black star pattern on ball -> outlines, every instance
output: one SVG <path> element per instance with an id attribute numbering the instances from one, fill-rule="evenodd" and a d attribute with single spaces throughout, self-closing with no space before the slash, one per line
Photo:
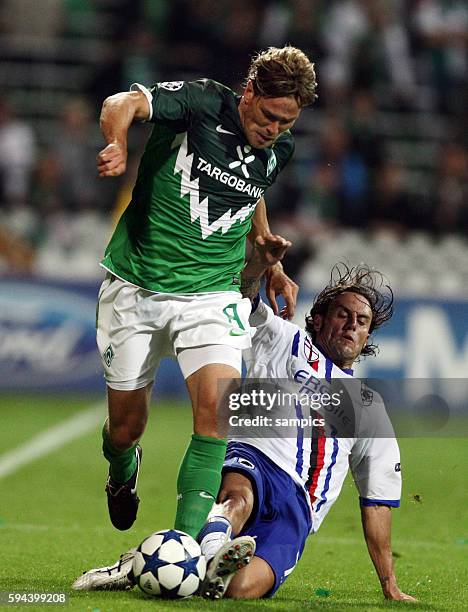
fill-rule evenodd
<path id="1" fill-rule="evenodd" d="M 163 542 L 162 540 L 161 545 L 168 541 L 173 540 L 179 542 L 182 546 L 183 544 L 181 537 L 182 534 L 175 530 L 169 530 L 164 534 L 163 538 Z"/>
<path id="2" fill-rule="evenodd" d="M 186 555 L 186 560 L 179 562 L 173 564 L 180 567 L 184 570 L 183 581 L 189 576 L 193 574 L 199 579 L 199 572 L 198 574 L 197 564 L 200 558 L 200 556 L 195 557 L 191 557 L 187 552 Z"/>
<path id="3" fill-rule="evenodd" d="M 168 565 L 167 561 L 162 561 L 159 557 L 159 549 L 150 555 L 143 553 L 141 553 L 145 561 L 145 564 L 141 572 L 141 576 L 142 575 L 147 572 L 151 572 L 157 579 L 157 572 L 159 568 Z"/>
<path id="4" fill-rule="evenodd" d="M 179 596 L 178 592 L 180 587 L 180 585 L 177 586 L 172 589 L 169 589 L 160 584 L 161 596 L 162 597 L 168 599 L 177 599 Z"/>

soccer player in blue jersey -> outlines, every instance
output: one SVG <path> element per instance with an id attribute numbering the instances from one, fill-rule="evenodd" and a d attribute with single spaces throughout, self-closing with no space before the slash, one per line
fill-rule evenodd
<path id="1" fill-rule="evenodd" d="M 389 599 L 414 601 L 398 587 L 393 567 L 391 544 L 391 508 L 400 505 L 401 481 L 399 448 L 394 437 L 346 437 L 315 435 L 309 438 L 283 435 L 270 431 L 268 435 L 259 435 L 258 427 L 231 432 L 224 466 L 222 485 L 217 500 L 199 537 L 208 565 L 208 577 L 202 593 L 205 597 L 255 598 L 272 596 L 294 569 L 303 551 L 308 533 L 315 533 L 338 496 L 350 467 L 358 490 L 365 539 L 385 597 Z M 352 380 L 354 363 L 359 357 L 375 354 L 375 345 L 370 341 L 371 334 L 391 317 L 393 297 L 390 289 L 385 291 L 380 274 L 364 266 L 349 269 L 346 265 L 334 267 L 330 284 L 317 296 L 303 329 L 276 316 L 257 296 L 258 276 L 267 264 L 261 248 L 257 250 L 243 274 L 243 293 L 254 301 L 250 322 L 256 329 L 251 349 L 244 353 L 247 369 L 246 379 L 288 380 L 296 382 L 298 387 L 313 387 L 322 380 L 342 379 L 344 384 Z M 249 544 L 254 550 L 252 560 L 240 571 L 222 575 L 236 546 L 248 550 Z M 385 409 L 379 394 L 373 393 L 368 413 L 389 431 Z"/>
<path id="2" fill-rule="evenodd" d="M 207 520 L 198 537 L 208 562 L 208 572 L 201 593 L 204 597 L 216 599 L 225 596 L 236 598 L 271 597 L 293 571 L 303 551 L 307 535 L 316 531 L 339 494 L 349 465 L 358 489 L 365 540 L 385 597 L 394 600 L 415 601 L 398 587 L 393 567 L 391 544 L 391 508 L 399 505 L 401 486 L 400 460 L 398 446 L 394 438 L 343 438 L 319 436 L 297 444 L 297 439 L 282 436 L 260 437 L 230 437 L 220 492 Z M 257 296 L 258 280 L 265 268 L 281 258 L 287 247 L 273 240 L 258 239 L 256 249 L 243 274 L 243 293 L 253 300 L 252 324 L 257 328 L 249 353 L 245 355 L 249 378 L 287 379 L 300 381 L 341 378 L 350 381 L 354 362 L 359 358 L 376 352 L 369 336 L 392 316 L 392 291 L 385 293 L 379 287 L 380 274 L 365 267 L 352 269 L 336 267 L 330 283 L 317 297 L 308 317 L 305 330 L 276 316 Z M 76 589 L 124 589 L 133 586 L 131 571 L 132 550 L 113 566 L 91 570 L 78 578 L 74 585 Z M 377 393 L 372 399 L 371 411 L 383 410 Z"/>

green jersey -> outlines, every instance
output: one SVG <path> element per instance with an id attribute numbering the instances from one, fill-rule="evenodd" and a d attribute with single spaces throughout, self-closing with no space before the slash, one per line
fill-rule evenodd
<path id="1" fill-rule="evenodd" d="M 241 270 L 244 264 L 246 236 L 251 226 L 251 219 L 257 203 L 291 157 L 294 147 L 290 132 L 283 133 L 271 148 L 261 149 L 251 148 L 245 136 L 238 111 L 239 97 L 233 91 L 214 81 L 205 79 L 193 82 L 160 82 L 152 88 L 152 120 L 155 124 L 141 160 L 131 202 L 123 214 L 109 243 L 102 264 L 105 268 L 133 284 L 152 291 L 178 294 L 239 290 Z"/>

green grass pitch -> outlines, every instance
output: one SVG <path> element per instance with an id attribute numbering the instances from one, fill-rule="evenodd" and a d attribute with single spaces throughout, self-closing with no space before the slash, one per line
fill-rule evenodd
<path id="1" fill-rule="evenodd" d="M 141 503 L 138 521 L 130 532 L 121 533 L 113 529 L 108 520 L 104 489 L 107 467 L 101 455 L 99 425 L 61 448 L 40 457 L 11 474 L 0 478 L 0 591 L 68 592 L 70 596 L 68 604 L 60 606 L 14 605 L 4 610 L 57 609 L 96 612 L 217 609 L 222 610 L 373 610 L 409 608 L 423 610 L 468 610 L 468 448 L 467 439 L 404 439 L 400 441 L 404 484 L 401 510 L 393 511 L 395 564 L 400 587 L 420 600 L 419 604 L 388 603 L 384 601 L 362 537 L 357 496 L 351 480 L 346 481 L 342 495 L 317 535 L 310 538 L 305 552 L 296 570 L 272 600 L 251 602 L 207 602 L 198 598 L 175 602 L 151 599 L 137 589 L 122 593 L 71 593 L 70 584 L 83 570 L 113 562 L 118 555 L 153 531 L 171 526 L 175 508 L 175 482 L 178 465 L 191 430 L 191 416 L 189 407 L 168 402 L 153 407 L 148 428 L 143 440 L 144 456 L 139 486 Z M 41 432 L 67 419 L 95 402 L 95 398 L 43 397 L 19 397 L 0 397 L 0 458 Z"/>

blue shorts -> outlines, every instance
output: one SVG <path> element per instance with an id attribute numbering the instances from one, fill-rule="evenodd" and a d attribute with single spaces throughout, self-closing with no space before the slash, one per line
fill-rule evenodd
<path id="1" fill-rule="evenodd" d="M 305 543 L 311 528 L 311 516 L 304 492 L 285 471 L 280 468 L 259 450 L 248 444 L 237 442 L 229 442 L 222 472 L 235 471 L 249 478 L 252 483 L 255 497 L 255 503 L 251 516 L 239 535 L 257 536 L 255 555 L 265 560 L 272 568 L 275 578 L 274 587 L 264 596 L 271 597 L 294 569 L 304 549 Z"/>

